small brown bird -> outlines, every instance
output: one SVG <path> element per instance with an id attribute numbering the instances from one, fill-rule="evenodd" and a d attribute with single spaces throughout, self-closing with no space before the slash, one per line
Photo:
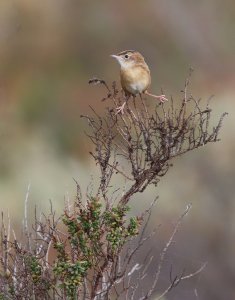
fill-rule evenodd
<path id="1" fill-rule="evenodd" d="M 121 85 L 125 93 L 127 100 L 128 100 L 130 96 L 134 97 L 139 94 L 139 95 L 144 94 L 151 96 L 158 99 L 162 102 L 167 101 L 167 99 L 164 94 L 159 96 L 151 94 L 147 91 L 151 83 L 151 77 L 149 68 L 145 61 L 143 56 L 139 52 L 132 50 L 127 50 L 121 52 L 116 55 L 110 55 L 117 60 L 121 67 L 120 73 Z M 124 104 L 118 108 L 117 107 L 117 112 L 123 112 L 126 102 Z"/>

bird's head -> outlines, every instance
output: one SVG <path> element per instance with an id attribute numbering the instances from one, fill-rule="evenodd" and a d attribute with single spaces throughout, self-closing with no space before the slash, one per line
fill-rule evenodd
<path id="1" fill-rule="evenodd" d="M 115 55 L 111 55 L 111 57 L 115 58 L 123 69 L 128 68 L 140 63 L 145 63 L 144 58 L 139 52 L 132 50 L 125 50 Z"/>

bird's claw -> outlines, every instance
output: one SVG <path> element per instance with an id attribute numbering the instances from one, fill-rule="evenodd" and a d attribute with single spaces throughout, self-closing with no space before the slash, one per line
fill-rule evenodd
<path id="1" fill-rule="evenodd" d="M 165 95 L 160 95 L 159 98 L 161 103 L 164 103 L 165 101 L 169 101 L 168 100 Z"/>
<path id="2" fill-rule="evenodd" d="M 116 115 L 120 113 L 123 114 L 124 114 L 124 108 L 126 104 L 126 103 L 125 101 L 122 105 L 116 108 Z"/>

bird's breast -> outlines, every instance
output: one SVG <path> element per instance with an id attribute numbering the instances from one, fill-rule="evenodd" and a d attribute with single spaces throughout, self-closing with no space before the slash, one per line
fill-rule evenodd
<path id="1" fill-rule="evenodd" d="M 150 72 L 147 66 L 132 66 L 134 67 L 124 68 L 126 69 L 121 69 L 121 84 L 123 89 L 127 92 L 134 95 L 144 92 L 149 86 L 150 84 Z"/>

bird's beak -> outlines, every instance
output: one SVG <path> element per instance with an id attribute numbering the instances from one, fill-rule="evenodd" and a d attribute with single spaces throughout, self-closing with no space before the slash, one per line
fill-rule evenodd
<path id="1" fill-rule="evenodd" d="M 122 65 L 122 57 L 118 55 L 111 55 L 111 57 L 115 58 L 119 64 L 120 65 Z"/>
<path id="2" fill-rule="evenodd" d="M 118 60 L 119 58 L 119 56 L 117 55 L 109 55 L 112 57 Z"/>

